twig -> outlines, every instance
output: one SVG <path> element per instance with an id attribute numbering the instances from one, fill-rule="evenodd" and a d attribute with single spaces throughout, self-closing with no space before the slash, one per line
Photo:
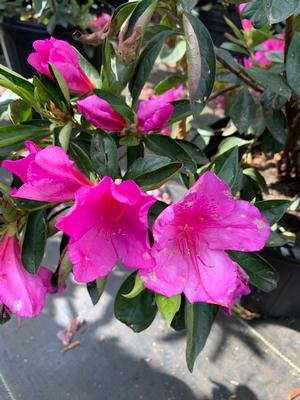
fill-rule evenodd
<path id="1" fill-rule="evenodd" d="M 210 102 L 223 95 L 240 87 L 240 85 L 239 84 L 235 84 L 226 87 L 214 92 L 210 97 L 209 96 L 208 102 Z"/>

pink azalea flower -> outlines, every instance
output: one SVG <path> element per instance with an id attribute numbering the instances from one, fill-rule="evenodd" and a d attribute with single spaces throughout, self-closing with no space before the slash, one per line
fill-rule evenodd
<path id="1" fill-rule="evenodd" d="M 230 259 L 225 250 L 255 251 L 263 248 L 270 231 L 268 222 L 260 213 L 256 207 L 245 201 L 232 199 L 230 187 L 222 181 L 212 172 L 207 172 L 201 176 L 180 202 L 171 205 L 160 214 L 153 226 L 154 245 L 152 249 L 152 254 L 156 263 L 155 267 L 149 270 L 141 269 L 139 273 L 146 287 L 168 297 L 184 292 L 190 302 L 204 302 L 218 304 L 230 310 L 237 298 L 249 292 L 247 275 L 241 268 Z"/>
<path id="2" fill-rule="evenodd" d="M 156 199 L 142 192 L 135 182 L 130 180 L 117 184 L 109 177 L 105 177 L 95 186 L 81 188 L 76 194 L 75 203 L 68 213 L 57 221 L 56 227 L 70 237 L 68 248 L 68 255 L 73 265 L 73 273 L 77 282 L 89 282 L 108 275 L 120 258 L 127 268 L 152 268 L 154 264 L 150 252 L 147 216 L 149 209 Z"/>
<path id="3" fill-rule="evenodd" d="M 95 95 L 90 96 L 85 98 L 77 101 L 77 106 L 80 113 L 92 124 L 98 128 L 109 131 L 119 131 L 123 129 L 126 125 L 126 123 L 122 116 L 112 108 L 108 102 L 102 99 Z"/>
<path id="4" fill-rule="evenodd" d="M 18 190 L 14 189 L 11 194 L 16 197 L 40 201 L 51 202 L 62 202 L 74 199 L 76 190 L 85 185 L 93 185 L 79 170 L 74 167 L 74 162 L 70 160 L 65 152 L 62 148 L 55 146 L 50 146 L 42 150 L 32 142 L 26 140 L 25 145 L 29 151 L 29 155 L 21 160 L 7 160 L 3 161 L 2 166 L 19 177 L 24 183 Z"/>
<path id="5" fill-rule="evenodd" d="M 33 46 L 36 51 L 35 53 L 31 53 L 28 58 L 28 63 L 42 74 L 52 79 L 52 76 L 49 70 L 48 64 L 51 63 L 57 68 L 65 80 L 70 91 L 75 93 L 82 94 L 89 92 L 94 88 L 94 84 L 88 77 L 80 66 L 78 56 L 76 52 L 67 41 L 58 40 L 53 37 L 49 39 L 41 40 L 37 40 L 33 42 Z"/>
<path id="6" fill-rule="evenodd" d="M 260 50 L 255 51 L 252 61 L 250 58 L 245 58 L 244 61 L 244 65 L 249 68 L 253 66 L 253 61 L 263 67 L 269 66 L 272 62 L 271 60 L 267 59 L 266 55 L 270 52 L 279 52 L 283 53 L 284 52 L 285 44 L 285 35 L 283 34 L 279 34 L 275 36 L 279 39 L 269 39 L 260 44 Z"/>
<path id="7" fill-rule="evenodd" d="M 245 32 L 248 32 L 252 30 L 253 28 L 251 21 L 252 20 L 245 19 L 241 19 L 242 27 Z M 243 4 L 239 4 L 238 7 L 239 13 L 242 14 L 242 12 L 246 6 L 248 4 L 246 3 L 241 3 Z"/>
<path id="8" fill-rule="evenodd" d="M 138 128 L 141 132 L 146 133 L 153 131 L 160 131 L 167 128 L 164 127 L 170 119 L 174 111 L 174 107 L 171 102 L 179 100 L 183 91 L 183 87 L 181 84 L 177 89 L 173 88 L 167 91 L 163 94 L 159 96 L 153 96 L 146 100 L 141 102 L 138 109 L 137 113 L 138 123 Z M 170 136 L 170 130 L 165 130 L 163 133 Z"/>
<path id="9" fill-rule="evenodd" d="M 100 16 L 96 17 L 92 20 L 92 26 L 98 29 L 99 30 L 103 30 L 107 24 L 111 21 L 111 15 L 107 13 L 102 13 Z"/>
<path id="10" fill-rule="evenodd" d="M 65 283 L 60 287 L 59 287 L 57 291 L 55 291 L 52 285 L 52 282 L 53 272 L 47 268 L 41 266 L 39 269 L 38 274 L 44 285 L 48 294 L 62 293 L 65 289 L 66 287 L 66 283 Z"/>
<path id="11" fill-rule="evenodd" d="M 29 274 L 24 268 L 21 263 L 19 244 L 15 235 L 11 235 L 6 232 L 0 244 L 0 302 L 11 312 L 21 317 L 34 317 L 38 316 L 44 307 L 47 290 L 39 274 L 35 275 Z"/>

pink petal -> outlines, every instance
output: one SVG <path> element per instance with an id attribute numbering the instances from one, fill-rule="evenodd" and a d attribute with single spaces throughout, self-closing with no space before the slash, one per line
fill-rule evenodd
<path id="1" fill-rule="evenodd" d="M 77 106 L 79 111 L 90 123 L 99 128 L 110 131 L 119 131 L 123 129 L 126 125 L 125 121 L 120 114 L 113 110 L 109 103 L 95 95 L 93 95 L 81 100 L 77 101 Z"/>
<path id="2" fill-rule="evenodd" d="M 24 183 L 27 182 L 27 175 L 29 167 L 32 162 L 35 158 L 37 153 L 41 150 L 40 149 L 39 147 L 34 144 L 36 143 L 29 141 L 24 142 L 24 143 L 30 153 L 29 155 L 19 160 L 4 160 L 1 166 L 14 174 L 20 178 Z"/>
<path id="3" fill-rule="evenodd" d="M 27 272 L 21 264 L 20 255 L 20 248 L 17 240 L 15 236 L 9 236 L 7 233 L 2 240 L 0 247 L 0 303 L 4 304 L 11 312 L 21 317 L 34 317 L 40 314 L 45 304 L 46 288 L 38 275 L 32 275 Z"/>
<path id="4" fill-rule="evenodd" d="M 240 200 L 235 202 L 235 206 L 229 215 L 224 216 L 220 215 L 214 224 L 215 226 L 204 227 L 202 230 L 201 235 L 211 249 L 221 249 L 247 251 L 259 251 L 263 248 L 270 234 L 270 229 L 268 221 L 262 215 L 258 209 L 253 205 L 245 201 Z"/>
<path id="5" fill-rule="evenodd" d="M 143 193 L 133 181 L 125 181 L 118 185 L 113 182 L 110 177 L 104 177 L 97 186 L 81 188 L 76 194 L 75 203 L 68 214 L 59 219 L 56 226 L 71 238 L 68 248 L 68 254 L 74 266 L 75 280 L 82 282 L 87 282 L 107 275 L 115 265 L 118 259 L 122 259 L 125 266 L 129 268 L 149 268 L 153 266 L 153 260 L 150 254 L 150 248 L 148 234 L 147 214 L 150 207 L 155 201 L 155 199 Z"/>
<path id="6" fill-rule="evenodd" d="M 171 117 L 174 110 L 174 106 L 167 102 L 157 99 L 153 100 L 146 100 L 141 102 L 137 113 L 138 121 L 138 127 L 141 132 L 147 133 L 151 131 L 159 131 L 163 129 Z"/>
<path id="7" fill-rule="evenodd" d="M 80 187 L 87 185 L 91 185 L 91 182 L 78 170 L 74 166 L 74 162 L 70 160 L 65 152 L 62 148 L 55 146 L 49 146 L 36 154 L 34 160 L 30 163 L 27 174 L 27 182 L 14 193 L 14 196 L 27 199 L 50 202 L 62 202 L 74 199 L 75 193 Z"/>

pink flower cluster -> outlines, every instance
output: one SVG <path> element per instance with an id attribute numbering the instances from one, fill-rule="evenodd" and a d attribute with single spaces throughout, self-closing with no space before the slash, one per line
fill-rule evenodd
<path id="1" fill-rule="evenodd" d="M 148 234 L 148 210 L 157 199 L 141 191 L 134 181 L 128 180 L 119 183 L 106 176 L 98 184 L 92 185 L 75 167 L 61 148 L 50 146 L 41 150 L 31 142 L 25 143 L 30 153 L 20 161 L 4 161 L 3 166 L 20 177 L 24 183 L 17 191 L 13 191 L 12 196 L 51 202 L 61 202 L 75 198 L 75 203 L 66 215 L 59 218 L 55 226 L 69 236 L 68 254 L 73 266 L 74 278 L 79 282 L 89 282 L 108 275 L 120 259 L 125 267 L 137 269 L 145 287 L 169 297 L 183 292 L 190 302 L 201 301 L 220 305 L 230 310 L 236 299 L 249 292 L 247 274 L 227 255 L 226 250 L 255 251 L 262 249 L 269 235 L 269 224 L 256 207 L 246 201 L 236 200 L 231 196 L 230 188 L 212 172 L 205 172 L 180 201 L 169 206 L 160 214 L 153 226 L 154 246 L 150 246 Z M 2 243 L 2 270 L 5 278 L 8 268 L 12 268 L 11 274 L 23 274 L 16 243 L 10 246 L 13 250 L 4 251 L 11 239 L 6 238 Z M 37 281 L 38 277 L 27 276 L 11 287 L 5 286 L 6 290 L 15 295 L 12 300 L 0 299 L 13 312 L 18 311 L 18 301 L 28 296 L 28 292 L 23 294 L 21 288 L 24 282 L 30 286 L 33 278 Z M 30 297 L 35 306 L 31 314 L 36 315 L 43 305 L 45 290 L 40 282 L 36 294 Z M 7 285 L 13 285 L 7 280 L 1 279 Z M 8 255 L 14 251 L 14 257 Z M 13 262 L 14 267 L 8 267 Z"/>
<path id="2" fill-rule="evenodd" d="M 103 13 L 99 16 L 94 18 L 93 17 L 92 24 L 93 27 L 98 29 L 99 30 L 103 30 L 108 24 L 111 20 L 111 15 L 107 13 Z"/>
<path id="3" fill-rule="evenodd" d="M 183 86 L 181 85 L 176 89 L 171 89 L 167 91 L 162 95 L 158 96 L 153 96 L 148 99 L 141 102 L 137 112 L 138 128 L 140 132 L 145 133 L 156 131 L 162 131 L 165 135 L 170 133 L 165 126 L 173 115 L 174 107 L 171 103 L 174 101 L 179 100 L 183 91 Z M 126 122 L 120 114 L 114 110 L 108 102 L 95 95 L 92 95 L 77 101 L 77 106 L 80 113 L 92 124 L 98 128 L 110 131 L 119 131 L 126 127 Z"/>

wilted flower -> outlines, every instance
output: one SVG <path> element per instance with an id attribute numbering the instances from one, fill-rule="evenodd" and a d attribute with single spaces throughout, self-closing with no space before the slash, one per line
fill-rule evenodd
<path id="1" fill-rule="evenodd" d="M 120 258 L 127 268 L 151 268 L 154 264 L 150 252 L 147 215 L 149 209 L 156 199 L 142 192 L 135 182 L 130 180 L 117 184 L 109 177 L 104 177 L 98 184 L 92 187 L 83 187 L 76 194 L 75 203 L 68 213 L 57 221 L 56 227 L 70 237 L 68 248 L 68 255 L 73 265 L 73 273 L 77 282 L 90 282 L 109 274 Z"/>
<path id="2" fill-rule="evenodd" d="M 88 77 L 80 66 L 78 56 L 76 52 L 67 41 L 58 40 L 53 37 L 49 39 L 41 40 L 37 40 L 33 42 L 33 46 L 36 51 L 35 53 L 31 53 L 28 58 L 28 63 L 42 74 L 52 79 L 48 64 L 53 64 L 58 70 L 64 79 L 70 91 L 75 93 L 82 94 L 86 93 L 92 90 L 95 85 Z"/>
<path id="3" fill-rule="evenodd" d="M 65 152 L 61 147 L 53 146 L 49 146 L 42 150 L 31 141 L 26 141 L 25 145 L 30 152 L 28 156 L 20 160 L 7 160 L 3 161 L 2 166 L 19 177 L 24 183 L 18 190 L 14 189 L 11 194 L 16 197 L 40 201 L 53 202 L 61 202 L 74 199 L 75 193 L 79 188 L 85 185 L 93 185 L 79 170 L 74 167 L 74 162 L 70 160 Z"/>
<path id="4" fill-rule="evenodd" d="M 225 250 L 255 251 L 263 248 L 270 232 L 268 222 L 260 213 L 256 207 L 245 201 L 233 199 L 228 185 L 223 182 L 212 172 L 207 172 L 199 179 L 187 193 L 182 200 L 166 208 L 159 216 L 153 226 L 154 245 L 152 249 L 152 254 L 156 263 L 155 267 L 149 270 L 141 269 L 139 273 L 146 287 L 168 297 L 184 292 L 190 302 L 204 302 L 218 304 L 230 310 L 236 299 L 249 292 L 247 275 L 238 265 L 231 260 Z"/>

